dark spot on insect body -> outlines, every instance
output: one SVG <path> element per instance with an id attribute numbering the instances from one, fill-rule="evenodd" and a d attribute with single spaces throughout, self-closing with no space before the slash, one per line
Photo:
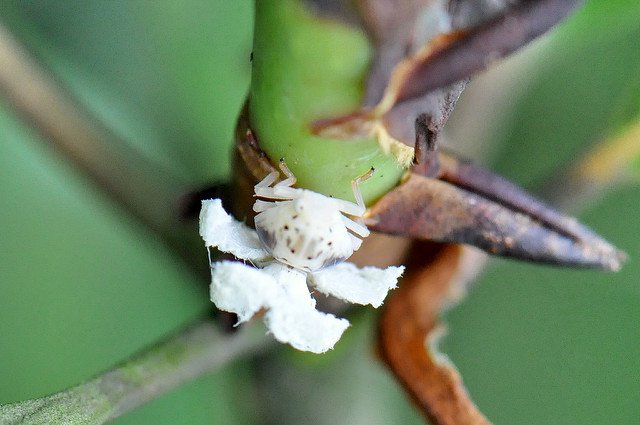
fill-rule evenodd
<path id="1" fill-rule="evenodd" d="M 293 254 L 295 254 L 295 252 L 296 252 L 294 248 L 290 248 L 290 252 Z"/>
<path id="2" fill-rule="evenodd" d="M 296 215 L 294 215 L 293 214 L 292 219 L 295 220 L 299 217 L 296 213 Z"/>
<path id="3" fill-rule="evenodd" d="M 333 242 L 331 241 L 329 241 L 327 245 L 330 246 L 332 246 Z"/>
<path id="4" fill-rule="evenodd" d="M 284 230 L 289 230 L 289 229 L 288 225 L 285 225 L 284 228 Z"/>

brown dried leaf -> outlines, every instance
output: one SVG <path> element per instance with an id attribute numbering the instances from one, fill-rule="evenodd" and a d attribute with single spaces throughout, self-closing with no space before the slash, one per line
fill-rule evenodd
<path id="1" fill-rule="evenodd" d="M 451 294 L 461 282 L 460 270 L 464 268 L 464 248 L 457 245 L 439 245 L 431 243 L 414 243 L 405 275 L 400 286 L 386 302 L 379 324 L 379 353 L 428 420 L 435 425 L 477 425 L 490 423 L 479 411 L 469 397 L 458 373 L 446 358 L 435 351 L 434 343 L 440 333 L 437 321 L 440 311 L 451 299 Z"/>
<path id="2" fill-rule="evenodd" d="M 553 230 L 576 240 L 592 239 L 597 237 L 573 218 L 560 213 L 528 193 L 518 186 L 502 177 L 478 166 L 469 161 L 462 160 L 451 153 L 444 151 L 439 151 L 439 158 L 438 178 L 451 184 L 479 195 L 515 211 L 523 213 Z M 417 166 L 412 171 L 422 174 Z"/>
<path id="3" fill-rule="evenodd" d="M 423 45 L 432 43 L 439 38 L 439 34 L 450 31 L 453 18 L 447 9 L 447 2 L 439 0 L 389 1 L 369 0 L 361 0 L 359 3 L 361 12 L 376 46 L 375 59 L 369 72 L 364 103 L 365 107 L 373 107 L 378 104 L 389 89 L 390 79 L 398 72 L 398 68 L 421 49 Z M 388 133 L 395 139 L 409 146 L 414 146 L 416 141 L 414 127 L 416 119 L 421 115 L 424 125 L 429 128 L 430 141 L 436 142 L 438 134 L 451 113 L 460 94 L 464 88 L 465 82 L 454 83 L 446 87 L 441 87 L 403 104 L 397 104 L 381 113 L 373 112 L 377 116 L 383 116 L 384 125 Z"/>
<path id="4" fill-rule="evenodd" d="M 356 2 L 358 8 L 375 49 L 375 55 L 368 77 L 365 98 L 363 104 L 370 107 L 375 106 L 381 99 L 394 68 L 399 63 L 408 55 L 412 54 L 429 38 L 427 33 L 419 36 L 421 27 L 419 17 L 430 16 L 433 23 L 430 28 L 432 37 L 443 30 L 439 28 L 449 28 L 449 21 L 448 16 L 439 5 L 440 1 L 428 0 L 360 0 Z"/>
<path id="5" fill-rule="evenodd" d="M 550 227 L 540 217 L 553 217 L 545 209 L 535 217 L 521 209 L 513 207 L 508 199 L 501 203 L 442 181 L 411 172 L 406 181 L 379 200 L 369 211 L 369 227 L 375 231 L 418 239 L 442 242 L 470 244 L 493 254 L 550 264 L 618 270 L 625 256 L 614 247 L 573 220 L 555 213 L 559 218 Z"/>
<path id="6" fill-rule="evenodd" d="M 372 134 L 371 129 L 383 129 L 389 137 L 379 140 L 385 151 L 403 151 L 403 144 L 423 151 L 427 148 L 418 144 L 425 142 L 413 132 L 416 120 L 420 117 L 428 131 L 427 141 L 435 144 L 439 133 L 450 115 L 469 77 L 485 68 L 493 61 L 509 54 L 543 33 L 565 17 L 581 1 L 573 0 L 497 1 L 438 0 L 358 0 L 357 5 L 376 49 L 373 63 L 370 69 L 362 110 L 344 116 L 324 118 L 312 124 L 312 131 L 317 134 L 348 139 L 365 134 Z M 412 153 L 397 155 L 401 165 L 407 165 L 405 158 Z M 416 154 L 414 160 L 418 163 L 425 159 Z"/>
<path id="7" fill-rule="evenodd" d="M 423 45 L 442 32 L 448 32 L 451 26 L 451 19 L 446 8 L 447 2 L 440 0 L 413 0 L 399 1 L 359 0 L 357 4 L 366 27 L 375 46 L 375 56 L 369 72 L 362 109 L 348 115 L 321 119 L 312 124 L 312 131 L 317 134 L 346 139 L 375 133 L 384 151 L 393 152 L 400 164 L 407 167 L 412 163 L 415 140 L 414 126 L 416 119 L 420 114 L 433 135 L 433 142 L 452 110 L 464 86 L 464 82 L 452 84 L 448 87 L 440 88 L 403 104 L 392 110 L 373 109 L 381 100 L 396 66 L 421 49 Z"/>
<path id="8" fill-rule="evenodd" d="M 392 109 L 396 104 L 420 97 L 433 91 L 469 77 L 484 69 L 494 61 L 511 53 L 547 31 L 564 18 L 579 4 L 580 0 L 539 0 L 518 2 L 493 19 L 470 28 L 451 32 L 434 38 L 414 55 L 407 58 L 396 67 L 387 85 L 384 97 L 377 107 L 386 112 Z"/>

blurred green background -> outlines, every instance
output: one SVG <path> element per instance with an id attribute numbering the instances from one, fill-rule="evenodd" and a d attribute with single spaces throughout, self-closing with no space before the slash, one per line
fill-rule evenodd
<path id="1" fill-rule="evenodd" d="M 17 118 L 5 102 L 0 100 L 0 243 L 0 282 L 5 290 L 0 298 L 0 403 L 42 396 L 87 379 L 199 315 L 209 307 L 206 286 L 150 232 L 122 211 Z M 640 424 L 640 233 L 640 189 L 629 186 L 612 191 L 579 215 L 582 220 L 629 254 L 630 260 L 619 274 L 565 270 L 494 259 L 465 302 L 446 315 L 450 333 L 441 347 L 454 360 L 480 409 L 497 424 Z M 197 186 L 228 176 L 231 133 L 250 78 L 252 6 L 251 1 L 75 1 L 34 1 L 5 1 L 0 4 L 1 21 L 92 111 L 136 149 Z M 474 86 L 482 111 L 467 108 L 454 119 L 460 125 L 480 112 L 488 116 L 481 137 L 467 142 L 490 167 L 531 188 L 611 132 L 618 123 L 617 112 L 631 101 L 629 93 L 640 84 L 640 4 L 636 1 L 593 0 L 561 29 L 514 58 L 515 84 L 490 83 L 491 93 Z M 376 362 L 371 343 L 375 313 L 367 312 L 354 318 L 355 325 L 332 353 L 322 357 L 297 353 L 285 347 L 256 359 L 241 361 L 177 390 L 117 421 L 121 424 L 347 423 L 352 424 L 421 423 L 387 372 Z"/>

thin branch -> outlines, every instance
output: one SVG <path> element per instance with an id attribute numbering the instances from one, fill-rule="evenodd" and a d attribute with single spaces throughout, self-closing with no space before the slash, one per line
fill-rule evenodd
<path id="1" fill-rule="evenodd" d="M 60 82 L 54 79 L 0 23 L 0 93 L 25 122 L 39 132 L 43 141 L 47 142 L 85 174 L 105 193 L 136 218 L 163 238 L 184 259 L 192 259 L 185 244 L 185 231 L 179 221 L 178 200 L 186 185 L 179 178 L 144 156 L 116 136 L 90 114 L 65 90 Z"/>
<path id="2" fill-rule="evenodd" d="M 265 337 L 263 329 L 257 326 L 249 326 L 234 334 L 222 334 L 211 320 L 204 320 L 141 352 L 123 363 L 85 383 L 46 397 L 0 406 L 0 424 L 46 424 L 56 423 L 92 425 L 105 423 L 115 419 L 153 399 L 205 373 L 218 369 L 239 357 L 255 353 L 268 347 L 270 340 Z"/>

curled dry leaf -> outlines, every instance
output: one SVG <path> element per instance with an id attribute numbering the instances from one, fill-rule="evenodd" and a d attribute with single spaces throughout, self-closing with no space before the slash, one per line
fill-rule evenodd
<path id="1" fill-rule="evenodd" d="M 370 228 L 375 231 L 432 241 L 470 244 L 493 254 L 551 264 L 618 270 L 625 257 L 620 251 L 571 218 L 563 216 L 530 197 L 513 185 L 506 185 L 512 190 L 502 195 L 497 190 L 487 196 L 458 187 L 446 182 L 410 172 L 406 181 L 379 200 L 369 211 Z M 532 199 L 531 208 L 518 208 L 518 202 L 523 199 Z M 488 172 L 483 171 L 485 177 L 491 176 Z"/>
<path id="2" fill-rule="evenodd" d="M 419 409 L 432 424 L 439 425 L 469 425 L 490 424 L 470 399 L 459 374 L 445 356 L 437 352 L 435 345 L 442 328 L 438 326 L 438 316 L 444 305 L 448 304 L 459 287 L 465 285 L 467 276 L 460 273 L 468 265 L 478 265 L 474 258 L 465 257 L 469 252 L 460 245 L 441 245 L 423 242 L 414 244 L 407 264 L 407 270 L 401 286 L 386 303 L 379 324 L 379 351 L 381 356 L 408 392 Z"/>
<path id="3" fill-rule="evenodd" d="M 369 107 L 375 106 L 382 98 L 394 70 L 406 57 L 414 54 L 433 38 L 442 33 L 450 32 L 452 19 L 446 6 L 447 2 L 439 0 L 358 0 L 356 4 L 370 38 L 375 48 L 375 56 L 369 71 L 363 105 Z"/>
<path id="4" fill-rule="evenodd" d="M 427 142 L 435 144 L 439 133 L 450 115 L 469 77 L 486 68 L 490 63 L 511 53 L 547 31 L 566 16 L 581 1 L 577 0 L 545 0 L 510 2 L 485 2 L 428 0 L 398 1 L 360 0 L 357 4 L 366 27 L 375 46 L 375 58 L 370 70 L 362 110 L 336 117 L 324 117 L 311 124 L 311 129 L 316 134 L 348 139 L 366 134 L 376 134 L 383 151 L 393 153 L 400 164 L 408 167 L 410 157 L 420 162 L 422 158 L 414 153 L 411 148 L 425 142 L 415 136 L 414 125 L 419 116 L 428 130 Z"/>
<path id="5" fill-rule="evenodd" d="M 453 154 L 442 150 L 438 156 L 438 168 L 436 177 L 444 181 L 502 205 L 511 210 L 522 213 L 552 230 L 577 241 L 595 240 L 600 238 L 573 218 L 560 213 L 508 180 L 476 165 L 469 161 L 460 159 Z M 431 177 L 431 173 L 425 171 L 419 166 L 415 166 L 412 171 Z"/>
<path id="6" fill-rule="evenodd" d="M 361 1 L 357 2 L 358 7 L 366 28 L 375 47 L 375 55 L 368 76 L 362 110 L 347 115 L 320 119 L 312 124 L 312 130 L 315 134 L 338 136 L 346 139 L 367 134 L 376 134 L 383 151 L 392 153 L 401 165 L 409 167 L 414 159 L 413 147 L 415 142 L 414 123 L 418 115 L 422 115 L 426 124 L 433 135 L 437 135 L 446 121 L 464 87 L 464 82 L 455 82 L 447 87 L 439 88 L 401 105 L 383 111 L 374 105 L 379 103 L 387 89 L 392 74 L 399 64 L 404 63 L 432 39 L 438 38 L 438 34 L 450 32 L 452 18 L 447 11 L 446 1 L 399 1 Z"/>
<path id="7" fill-rule="evenodd" d="M 470 28 L 460 29 L 434 38 L 413 56 L 407 58 L 395 68 L 387 86 L 384 97 L 377 107 L 385 111 L 391 110 L 396 104 L 422 96 L 432 91 L 469 77 L 484 69 L 494 61 L 511 53 L 547 31 L 565 17 L 582 1 L 576 0 L 540 0 L 536 1 L 520 1 L 509 7 L 496 17 Z"/>

